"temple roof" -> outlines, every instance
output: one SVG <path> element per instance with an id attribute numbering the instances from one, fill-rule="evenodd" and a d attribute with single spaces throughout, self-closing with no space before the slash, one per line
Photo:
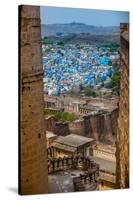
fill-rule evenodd
<path id="1" fill-rule="evenodd" d="M 55 141 L 57 143 L 63 144 L 66 145 L 73 147 L 74 147 L 76 148 L 91 142 L 95 140 L 92 138 L 90 138 L 74 134 L 69 134 L 69 135 L 62 137 L 57 138 Z"/>
<path id="2" fill-rule="evenodd" d="M 53 146 L 58 149 L 71 152 L 74 153 L 76 150 L 76 148 L 71 146 L 66 145 L 58 143 L 54 143 Z"/>

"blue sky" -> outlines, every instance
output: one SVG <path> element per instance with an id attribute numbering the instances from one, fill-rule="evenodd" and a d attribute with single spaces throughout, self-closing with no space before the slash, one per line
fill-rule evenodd
<path id="1" fill-rule="evenodd" d="M 129 22 L 129 12 L 123 11 L 113 11 L 101 10 L 85 9 L 73 8 L 69 8 L 55 7 L 41 6 L 40 10 L 41 12 L 41 23 L 44 24 L 66 23 L 77 22 L 84 23 L 89 25 L 104 26 L 119 26 L 120 23 Z"/>

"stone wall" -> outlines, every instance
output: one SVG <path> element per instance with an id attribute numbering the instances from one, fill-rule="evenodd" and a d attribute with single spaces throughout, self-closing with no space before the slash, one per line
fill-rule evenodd
<path id="1" fill-rule="evenodd" d="M 121 32 L 120 36 L 121 48 L 121 73 L 120 92 L 119 112 L 118 122 L 117 139 L 117 149 L 116 158 L 117 163 L 116 174 L 116 178 L 117 188 L 128 188 L 129 186 L 129 28 L 128 24 L 121 24 Z"/>
<path id="2" fill-rule="evenodd" d="M 57 121 L 54 116 L 48 116 L 50 117 L 45 117 L 44 121 L 45 123 L 45 127 L 47 131 L 55 132 L 55 128 L 56 122 Z"/>
<path id="3" fill-rule="evenodd" d="M 69 123 L 67 122 L 56 122 L 55 126 L 55 130 L 54 133 L 59 136 L 65 136 L 69 134 L 70 134 L 69 125 Z"/>
<path id="4" fill-rule="evenodd" d="M 102 112 L 100 113 L 89 115 L 84 116 L 84 118 L 85 134 L 83 135 L 90 137 L 91 137 L 97 140 L 98 141 L 110 144 L 114 144 L 115 143 L 116 135 L 117 123 L 118 113 L 118 109 L 116 109 L 111 112 L 103 113 Z"/>
<path id="5" fill-rule="evenodd" d="M 61 122 L 56 120 L 54 116 L 48 116 L 50 117 L 46 117 L 45 120 L 45 126 L 47 131 L 50 131 L 59 136 L 59 135 L 61 136 L 65 136 L 69 134 L 70 134 L 69 125 L 69 123 L 67 122 Z"/>
<path id="6" fill-rule="evenodd" d="M 118 115 L 118 110 L 117 108 L 112 111 L 101 112 L 93 114 L 90 114 L 83 116 L 84 117 L 79 119 L 71 122 L 57 122 L 57 120 L 52 116 L 47 118 L 47 120 L 45 117 L 46 130 L 54 132 L 57 136 L 58 135 L 64 136 L 70 134 L 76 134 L 88 137 L 94 138 L 95 140 L 109 144 L 114 144 L 116 140 L 117 123 Z"/>
<path id="7" fill-rule="evenodd" d="M 104 144 L 106 145 L 102 144 L 96 144 L 93 148 L 93 156 L 96 157 L 102 158 L 102 159 L 110 161 L 116 162 L 116 158 L 115 153 L 116 155 L 116 148 L 115 146 Z"/>
<path id="8" fill-rule="evenodd" d="M 48 176 L 47 163 L 46 142 L 46 138 L 44 124 L 44 119 L 43 108 L 44 104 L 43 99 L 43 71 L 41 57 L 41 43 L 40 20 L 40 6 L 19 6 L 19 17 L 20 25 L 19 23 L 20 33 L 20 76 L 21 94 L 20 98 L 21 104 L 20 110 L 21 112 L 20 119 L 21 119 L 20 123 L 21 128 L 19 138 L 20 149 L 19 154 L 20 163 L 19 170 L 19 193 L 23 195 L 27 194 L 31 194 L 48 193 Z"/>
<path id="9" fill-rule="evenodd" d="M 76 134 L 84 136 L 86 132 L 85 130 L 85 126 L 84 119 L 79 119 L 81 120 L 77 120 L 70 122 L 69 123 L 69 129 L 71 134 Z"/>

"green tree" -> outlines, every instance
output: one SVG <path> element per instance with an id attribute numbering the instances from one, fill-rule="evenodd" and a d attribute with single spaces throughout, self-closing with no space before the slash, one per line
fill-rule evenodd
<path id="1" fill-rule="evenodd" d="M 62 122 L 71 121 L 78 119 L 78 116 L 74 113 L 72 113 L 60 111 L 55 112 L 57 111 L 54 112 L 50 109 L 46 108 L 45 110 L 44 108 L 44 115 L 51 115 L 49 116 L 53 115 L 57 120 Z"/>
<path id="2" fill-rule="evenodd" d="M 88 96 L 93 96 L 93 97 L 97 96 L 95 92 L 91 87 L 87 86 L 86 88 L 85 86 L 84 92 L 85 90 L 85 95 Z"/>
<path id="3" fill-rule="evenodd" d="M 57 46 L 58 45 L 64 46 L 64 45 L 63 41 L 59 41 L 61 42 L 57 42 Z"/>
<path id="4" fill-rule="evenodd" d="M 112 75 L 111 79 L 112 87 L 113 87 L 113 91 L 117 93 L 118 94 L 119 94 L 120 86 L 120 72 L 118 70 Z"/>

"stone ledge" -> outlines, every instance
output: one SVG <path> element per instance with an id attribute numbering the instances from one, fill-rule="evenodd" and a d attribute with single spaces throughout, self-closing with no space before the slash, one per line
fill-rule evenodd
<path id="1" fill-rule="evenodd" d="M 37 72 L 29 74 L 22 75 L 22 84 L 28 83 L 35 82 L 39 80 L 43 80 L 43 71 L 38 71 L 40 72 Z"/>

